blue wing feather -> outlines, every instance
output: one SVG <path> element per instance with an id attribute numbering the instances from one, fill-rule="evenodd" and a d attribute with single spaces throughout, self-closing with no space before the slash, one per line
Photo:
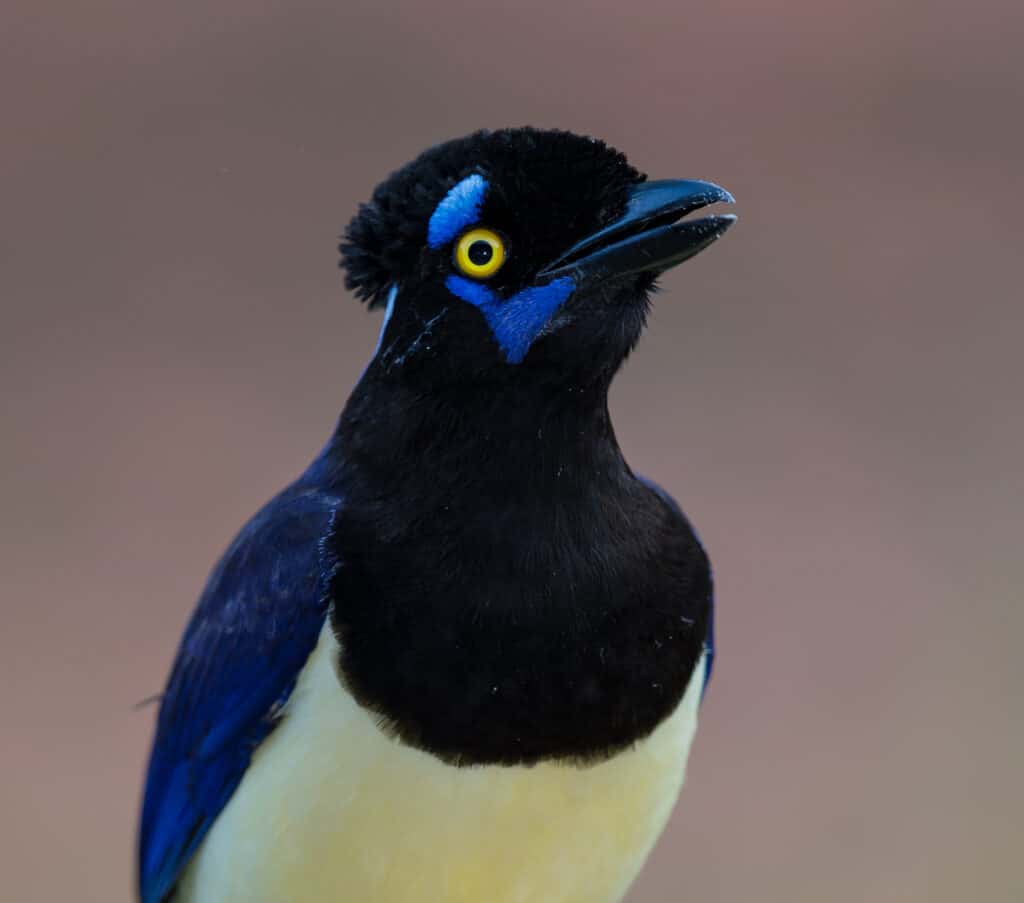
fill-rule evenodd
<path id="1" fill-rule="evenodd" d="M 139 884 L 142 903 L 165 903 L 186 864 L 240 782 L 254 750 L 273 728 L 275 713 L 287 699 L 304 664 L 315 645 L 327 612 L 320 584 L 319 544 L 339 500 L 301 480 L 271 501 L 243 529 L 213 571 L 185 633 L 163 697 L 148 771 L 139 836 Z"/>
<path id="2" fill-rule="evenodd" d="M 702 691 L 702 697 L 706 690 L 711 677 L 715 655 L 714 622 L 714 594 L 713 589 L 709 597 L 709 611 L 707 629 L 705 639 L 705 666 L 704 685 Z M 640 474 L 636 474 L 637 479 L 654 492 L 684 519 L 693 531 L 692 525 L 678 504 L 666 490 L 652 480 Z M 700 544 L 700 539 L 695 530 L 694 534 Z"/>

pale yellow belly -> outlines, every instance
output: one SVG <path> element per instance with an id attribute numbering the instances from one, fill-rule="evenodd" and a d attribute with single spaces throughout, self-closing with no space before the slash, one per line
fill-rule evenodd
<path id="1" fill-rule="evenodd" d="M 388 738 L 340 687 L 334 668 L 336 643 L 326 628 L 292 695 L 284 722 L 258 750 L 244 780 L 215 823 L 184 876 L 177 900 L 187 903 L 603 903 L 622 898 L 664 826 L 682 784 L 703 680 L 703 661 L 676 712 L 644 742 L 604 763 L 584 768 L 550 763 L 532 767 L 452 767 Z"/>

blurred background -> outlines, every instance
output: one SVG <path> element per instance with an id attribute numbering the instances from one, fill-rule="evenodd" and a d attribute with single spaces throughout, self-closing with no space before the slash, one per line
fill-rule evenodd
<path id="1" fill-rule="evenodd" d="M 322 442 L 373 347 L 380 319 L 344 293 L 336 266 L 336 234 L 379 179 L 429 144 L 485 126 L 551 125 L 602 136 L 656 177 L 708 177 L 736 193 L 740 222 L 722 243 L 666 277 L 646 338 L 619 378 L 612 398 L 618 433 L 631 463 L 669 487 L 699 527 L 717 568 L 720 655 L 681 803 L 629 903 L 1024 900 L 1024 664 L 1024 586 L 1022 211 L 1024 199 L 1024 7 L 1016 0 L 905 2 L 649 2 L 383 3 L 219 0 L 175 4 L 7 0 L 0 16 L 0 312 L 0 505 L 0 711 L 0 857 L 9 901 L 130 901 L 136 811 L 155 709 L 132 705 L 160 690 L 182 627 L 214 559 L 257 505 L 301 470 Z"/>

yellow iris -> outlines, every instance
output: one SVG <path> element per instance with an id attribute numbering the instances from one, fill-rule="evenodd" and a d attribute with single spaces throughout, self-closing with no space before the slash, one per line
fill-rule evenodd
<path id="1" fill-rule="evenodd" d="M 459 271 L 465 275 L 477 279 L 486 279 L 494 275 L 504 264 L 506 255 L 504 243 L 498 234 L 488 229 L 475 228 L 462 235 L 455 249 L 454 260 Z"/>

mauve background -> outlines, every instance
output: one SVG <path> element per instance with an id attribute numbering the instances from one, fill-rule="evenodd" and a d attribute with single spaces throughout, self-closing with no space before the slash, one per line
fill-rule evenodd
<path id="1" fill-rule="evenodd" d="M 338 231 L 380 178 L 426 145 L 482 126 L 533 123 L 602 135 L 653 175 L 713 178 L 737 194 L 741 221 L 724 242 L 667 277 L 646 339 L 617 382 L 612 406 L 629 461 L 668 486 L 696 521 L 716 563 L 721 653 L 680 808 L 629 901 L 1011 901 L 1024 899 L 1021 662 L 1024 509 L 1020 275 L 1024 155 L 1024 8 L 1018 0 L 962 2 L 563 2 L 382 4 L 223 0 L 175 4 L 7 0 L 0 23 L 2 396 L 1 858 L 5 901 L 129 901 L 137 801 L 154 711 L 131 706 L 160 689 L 182 626 L 213 560 L 247 516 L 316 452 L 372 349 L 379 321 L 342 292 L 334 247 Z"/>

